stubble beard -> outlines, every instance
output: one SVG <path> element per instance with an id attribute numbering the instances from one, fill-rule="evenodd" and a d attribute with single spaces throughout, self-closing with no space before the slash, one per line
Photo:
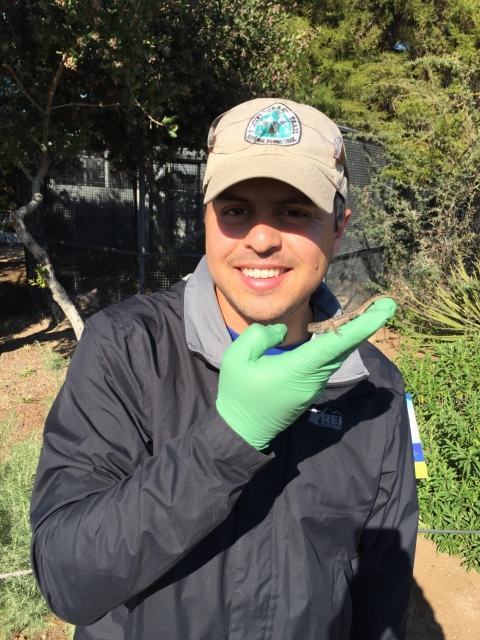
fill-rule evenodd
<path id="1" fill-rule="evenodd" d="M 304 298 L 293 300 L 290 304 L 278 305 L 272 309 L 271 299 L 269 300 L 272 296 L 266 295 L 258 296 L 254 302 L 250 303 L 243 303 L 232 296 L 227 292 L 220 290 L 223 296 L 231 306 L 248 324 L 257 323 L 264 325 L 283 323 L 302 307 L 306 301 L 310 299 L 311 293 L 308 293 Z"/>

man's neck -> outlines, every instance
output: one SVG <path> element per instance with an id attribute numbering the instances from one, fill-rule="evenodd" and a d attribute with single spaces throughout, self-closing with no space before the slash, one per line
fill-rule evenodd
<path id="1" fill-rule="evenodd" d="M 299 309 L 287 319 L 283 321 L 279 321 L 287 325 L 288 330 L 287 337 L 282 346 L 289 346 L 299 344 L 306 341 L 311 338 L 311 334 L 307 330 L 307 325 L 313 321 L 314 315 L 313 309 L 308 303 Z"/>
<path id="2" fill-rule="evenodd" d="M 266 322 L 258 322 L 265 325 L 279 323 L 286 324 L 288 331 L 286 341 L 280 346 L 287 346 L 296 345 L 304 342 L 311 338 L 311 334 L 307 330 L 307 325 L 314 321 L 314 311 L 307 300 L 301 307 L 287 318 L 282 320 Z M 225 322 L 227 326 L 238 334 L 240 334 L 252 324 L 258 321 L 247 318 L 231 308 L 231 305 L 224 303 L 222 294 L 216 289 L 217 300 Z"/>

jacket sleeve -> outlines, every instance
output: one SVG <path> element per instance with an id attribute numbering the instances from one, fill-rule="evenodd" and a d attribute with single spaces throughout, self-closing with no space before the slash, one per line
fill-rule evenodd
<path id="1" fill-rule="evenodd" d="M 418 503 L 409 422 L 403 386 L 400 379 L 397 401 L 391 411 L 392 418 L 397 414 L 391 437 L 386 446 L 380 483 L 375 503 L 369 518 L 363 530 L 356 556 L 353 561 L 354 576 L 351 587 L 353 613 L 350 640 L 404 640 L 406 636 L 406 619 L 412 580 L 418 521 Z"/>
<path id="2" fill-rule="evenodd" d="M 163 575 L 227 517 L 247 481 L 271 459 L 252 448 L 225 423 L 213 406 L 181 435 L 169 441 L 154 456 L 145 423 L 147 396 L 134 366 L 135 348 L 126 346 L 129 340 L 101 340 L 88 322 L 70 365 L 65 383 L 48 416 L 31 506 L 32 544 L 32 564 L 38 584 L 51 609 L 61 618 L 77 625 L 89 625 L 146 588 Z"/>

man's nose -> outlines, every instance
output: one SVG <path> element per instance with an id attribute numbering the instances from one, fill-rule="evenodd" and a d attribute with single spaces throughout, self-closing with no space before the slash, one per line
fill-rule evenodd
<path id="1" fill-rule="evenodd" d="M 258 222 L 253 224 L 244 238 L 244 243 L 246 247 L 251 249 L 260 254 L 268 252 L 273 250 L 277 250 L 281 248 L 281 235 L 278 229 L 264 222 Z"/>

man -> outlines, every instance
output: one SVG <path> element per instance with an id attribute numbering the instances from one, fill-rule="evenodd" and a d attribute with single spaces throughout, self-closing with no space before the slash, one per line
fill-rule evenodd
<path id="1" fill-rule="evenodd" d="M 73 357 L 65 383 L 49 415 L 32 502 L 33 567 L 42 592 L 55 613 L 76 625 L 77 639 L 206 640 L 319 640 L 404 638 L 417 524 L 417 505 L 409 429 L 402 381 L 398 370 L 365 340 L 394 314 L 394 301 L 379 300 L 363 315 L 339 329 L 311 340 L 306 325 L 341 313 L 338 302 L 322 282 L 332 256 L 338 252 L 349 213 L 345 211 L 347 167 L 341 134 L 335 124 L 315 109 L 286 100 L 258 99 L 238 106 L 217 119 L 210 132 L 205 185 L 206 256 L 193 274 L 167 292 L 133 298 L 91 317 Z"/>

